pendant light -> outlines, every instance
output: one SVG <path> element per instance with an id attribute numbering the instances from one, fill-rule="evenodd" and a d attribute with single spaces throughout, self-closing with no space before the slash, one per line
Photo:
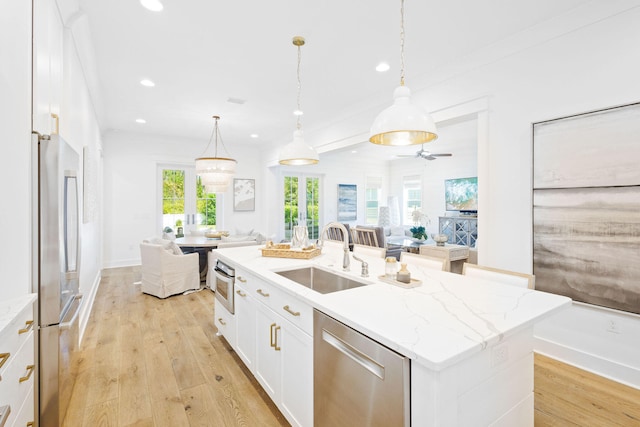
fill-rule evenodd
<path id="1" fill-rule="evenodd" d="M 293 141 L 286 145 L 280 153 L 279 159 L 279 163 L 285 165 L 304 165 L 317 164 L 319 160 L 319 156 L 315 149 L 304 142 L 301 126 L 301 121 L 302 111 L 300 107 L 300 103 L 301 81 L 300 76 L 301 48 L 305 43 L 305 39 L 300 36 L 295 36 L 292 41 L 294 46 L 296 46 L 298 51 L 297 72 L 297 110 L 294 112 L 297 117 L 297 125 L 293 135 Z"/>
<path id="2" fill-rule="evenodd" d="M 433 141 L 437 138 L 436 127 L 432 118 L 425 110 L 411 103 L 411 93 L 408 87 L 404 86 L 404 0 L 401 0 L 401 24 L 400 39 L 401 65 L 400 86 L 394 90 L 394 102 L 391 106 L 379 113 L 371 127 L 369 141 L 375 144 L 382 145 L 401 146 L 421 144 Z"/>
<path id="3" fill-rule="evenodd" d="M 218 157 L 218 141 L 219 137 L 222 144 L 226 151 L 220 135 L 218 124 L 220 116 L 213 116 L 215 123 L 209 142 L 203 154 L 203 156 L 195 159 L 196 167 L 196 174 L 201 177 L 201 182 L 205 187 L 206 193 L 217 193 L 226 191 L 235 173 L 237 161 L 231 158 Z M 215 150 L 214 157 L 204 157 L 204 155 L 209 147 L 215 135 Z"/>

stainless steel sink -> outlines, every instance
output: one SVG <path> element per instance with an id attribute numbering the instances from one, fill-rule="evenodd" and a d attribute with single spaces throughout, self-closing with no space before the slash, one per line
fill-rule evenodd
<path id="1" fill-rule="evenodd" d="M 356 281 L 316 267 L 301 268 L 276 272 L 276 273 L 297 283 L 320 293 L 325 294 L 354 288 L 366 285 L 367 283 Z"/>

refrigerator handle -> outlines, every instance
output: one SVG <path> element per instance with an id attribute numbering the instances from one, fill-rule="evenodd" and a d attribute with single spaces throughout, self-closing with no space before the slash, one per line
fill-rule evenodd
<path id="1" fill-rule="evenodd" d="M 76 309 L 72 316 L 70 320 L 65 322 L 61 322 L 59 325 L 59 328 L 61 331 L 70 329 L 72 326 L 76 321 L 80 313 L 80 306 L 81 306 L 80 302 L 78 302 Z M 77 295 L 75 296 L 75 300 L 80 301 L 83 297 L 82 293 Z"/>

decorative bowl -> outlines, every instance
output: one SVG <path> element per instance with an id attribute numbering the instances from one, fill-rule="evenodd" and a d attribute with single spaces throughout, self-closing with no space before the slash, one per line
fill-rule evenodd
<path id="1" fill-rule="evenodd" d="M 447 241 L 448 241 L 449 237 L 448 235 L 442 234 L 432 234 L 431 236 L 434 241 L 435 241 L 437 246 L 444 246 Z"/>
<path id="2" fill-rule="evenodd" d="M 220 238 L 223 236 L 228 236 L 230 232 L 226 231 L 220 231 L 212 230 L 208 230 L 203 234 L 208 238 Z"/>

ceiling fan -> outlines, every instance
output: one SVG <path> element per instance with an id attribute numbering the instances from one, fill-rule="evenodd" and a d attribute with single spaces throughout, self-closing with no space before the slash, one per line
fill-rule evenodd
<path id="1" fill-rule="evenodd" d="M 422 145 L 420 150 L 417 151 L 416 154 L 410 155 L 397 155 L 397 157 L 413 157 L 420 158 L 428 160 L 434 160 L 438 157 L 450 157 L 453 155 L 450 153 L 431 153 L 430 151 L 424 150 L 424 145 Z"/>

